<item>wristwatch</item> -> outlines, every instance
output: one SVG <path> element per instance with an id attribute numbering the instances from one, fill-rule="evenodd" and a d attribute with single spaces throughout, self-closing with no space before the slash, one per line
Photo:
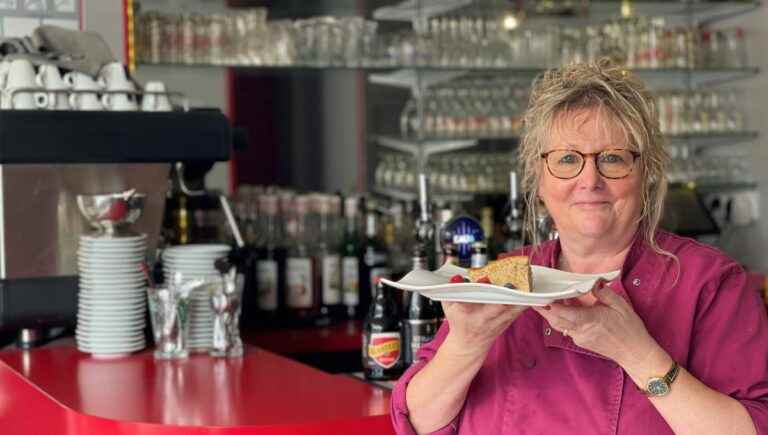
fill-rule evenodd
<path id="1" fill-rule="evenodd" d="M 645 390 L 642 391 L 649 397 L 661 397 L 667 395 L 671 389 L 671 385 L 677 377 L 679 372 L 679 365 L 674 361 L 672 366 L 666 374 L 662 377 L 652 377 L 647 381 Z"/>

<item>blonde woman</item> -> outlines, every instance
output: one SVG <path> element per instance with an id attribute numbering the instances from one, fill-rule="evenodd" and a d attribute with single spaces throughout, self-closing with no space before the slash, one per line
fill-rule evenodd
<path id="1" fill-rule="evenodd" d="M 759 295 L 746 289 L 746 274 L 739 265 L 714 248 L 658 230 L 665 192 L 668 157 L 663 146 L 653 99 L 631 73 L 606 61 L 595 64 L 576 64 L 549 71 L 535 81 L 525 119 L 525 131 L 520 151 L 524 187 L 529 205 L 529 233 L 538 213 L 546 212 L 553 219 L 560 238 L 524 249 L 532 263 L 577 273 L 607 273 L 620 270 L 619 277 L 578 299 L 534 309 L 499 305 L 443 303 L 447 321 L 434 340 L 419 351 L 418 360 L 400 379 L 392 395 L 392 418 L 398 434 L 424 433 L 459 434 L 768 434 L 768 321 Z"/>

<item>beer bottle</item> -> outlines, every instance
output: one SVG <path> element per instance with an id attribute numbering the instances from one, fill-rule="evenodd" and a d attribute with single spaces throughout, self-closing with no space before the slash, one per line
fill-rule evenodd
<path id="1" fill-rule="evenodd" d="M 402 334 L 399 307 L 393 295 L 393 290 L 385 286 L 377 278 L 376 292 L 363 325 L 362 361 L 365 378 L 371 380 L 393 380 L 398 378 L 404 370 L 404 364 L 402 352 Z"/>
<path id="2" fill-rule="evenodd" d="M 408 368 L 415 360 L 416 353 L 422 345 L 432 340 L 437 332 L 438 322 L 438 316 L 436 311 L 435 302 L 429 299 L 417 292 L 408 292 L 410 295 L 403 323 L 403 338 L 404 344 L 403 348 L 404 366 Z M 417 247 L 414 251 L 412 268 L 415 270 L 422 269 L 426 269 L 426 251 L 422 248 Z"/>
<path id="3" fill-rule="evenodd" d="M 390 256 L 385 244 L 381 238 L 379 232 L 379 213 L 376 209 L 376 205 L 372 200 L 366 201 L 365 226 L 365 232 L 361 249 L 361 257 L 359 277 L 360 286 L 359 301 L 362 306 L 368 306 L 375 291 L 375 284 L 380 277 L 389 278 L 391 274 L 390 269 Z"/>

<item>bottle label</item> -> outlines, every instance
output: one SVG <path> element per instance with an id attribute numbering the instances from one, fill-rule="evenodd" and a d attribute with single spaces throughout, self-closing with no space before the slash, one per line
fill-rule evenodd
<path id="1" fill-rule="evenodd" d="M 277 309 L 278 301 L 278 266 L 276 261 L 272 260 L 263 260 L 257 262 L 257 285 L 258 305 L 259 309 L 267 311 L 272 311 Z"/>
<path id="2" fill-rule="evenodd" d="M 342 261 L 342 273 L 343 295 L 343 303 L 347 306 L 357 306 L 359 303 L 359 296 L 358 292 L 359 282 L 359 263 L 357 257 L 344 257 Z"/>
<path id="3" fill-rule="evenodd" d="M 367 350 L 370 360 L 377 365 L 385 369 L 395 366 L 401 357 L 401 335 L 397 332 L 387 332 L 385 333 L 372 333 L 369 341 Z"/>
<path id="4" fill-rule="evenodd" d="M 379 268 L 374 268 L 370 269 L 370 273 L 371 293 L 372 297 L 375 297 L 376 284 L 379 278 L 390 278 L 390 270 L 387 268 L 381 267 Z"/>
<path id="5" fill-rule="evenodd" d="M 416 355 L 421 346 L 431 341 L 435 336 L 437 332 L 437 319 L 431 319 L 427 320 L 425 319 L 413 320 L 410 319 L 406 320 L 410 334 L 408 336 L 409 343 L 408 344 L 412 361 L 416 359 Z"/>
<path id="6" fill-rule="evenodd" d="M 323 257 L 322 291 L 324 305 L 338 305 L 341 301 L 341 283 L 340 258 L 336 255 L 331 255 Z"/>
<path id="7" fill-rule="evenodd" d="M 287 283 L 287 289 L 286 302 L 289 307 L 294 308 L 311 308 L 313 304 L 312 271 L 312 266 L 311 259 L 307 258 L 289 258 L 287 261 L 287 269 L 286 273 Z"/>
<path id="8" fill-rule="evenodd" d="M 372 266 L 376 264 L 386 263 L 388 259 L 387 254 L 380 252 L 376 252 L 372 250 L 367 250 L 364 255 L 364 261 L 367 266 Z"/>

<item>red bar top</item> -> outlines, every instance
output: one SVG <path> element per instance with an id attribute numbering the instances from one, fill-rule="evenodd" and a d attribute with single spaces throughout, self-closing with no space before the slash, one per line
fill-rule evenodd
<path id="1" fill-rule="evenodd" d="M 279 354 L 295 354 L 313 352 L 360 351 L 362 344 L 362 321 L 345 321 L 333 325 L 321 327 L 287 328 L 283 329 L 248 331 L 243 331 L 243 340 L 248 343 Z"/>
<path id="2" fill-rule="evenodd" d="M 118 359 L 97 359 L 76 350 L 72 342 L 66 345 L 23 351 L 0 352 L 0 421 L 14 429 L 10 433 L 94 433 L 107 430 L 119 430 L 123 433 L 160 434 L 176 433 L 301 434 L 344 433 L 393 434 L 388 414 L 389 392 L 343 375 L 331 375 L 258 348 L 248 347 L 243 359 L 215 359 L 204 354 L 192 355 L 187 360 L 169 361 L 155 360 L 150 350 Z"/>

